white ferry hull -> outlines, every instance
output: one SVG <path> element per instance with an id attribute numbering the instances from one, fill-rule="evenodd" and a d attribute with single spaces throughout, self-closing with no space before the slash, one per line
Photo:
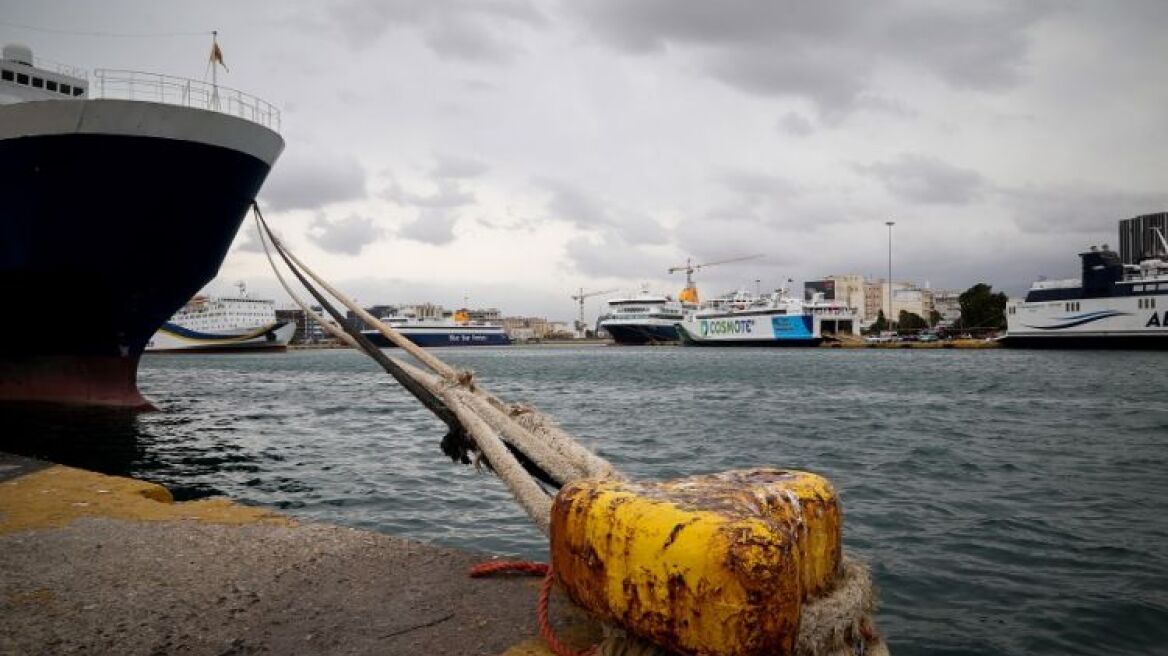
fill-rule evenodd
<path id="1" fill-rule="evenodd" d="M 1148 302 L 1147 297 L 1130 296 L 1013 303 L 1007 309 L 1007 334 L 1002 340 L 1005 345 L 1035 348 L 1145 348 L 1168 349 L 1168 307 L 1146 308 L 1140 305 Z M 1163 305 L 1168 305 L 1168 296 L 1157 296 Z"/>
<path id="2" fill-rule="evenodd" d="M 257 327 L 228 329 L 210 332 L 199 332 L 168 322 L 166 322 L 147 343 L 145 352 L 224 352 L 285 350 L 295 331 L 295 325 L 290 322 L 279 322 Z"/>
<path id="3" fill-rule="evenodd" d="M 724 316 L 705 318 L 698 316 L 688 318 L 677 326 L 683 344 L 694 346 L 815 346 L 823 341 L 817 321 L 811 315 L 758 314 L 746 316 Z"/>

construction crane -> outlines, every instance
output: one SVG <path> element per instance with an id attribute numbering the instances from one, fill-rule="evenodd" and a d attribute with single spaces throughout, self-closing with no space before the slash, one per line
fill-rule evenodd
<path id="1" fill-rule="evenodd" d="M 712 266 L 748 260 L 760 258 L 764 254 L 753 254 L 755 255 L 744 256 L 710 262 L 698 264 L 693 264 L 691 258 L 687 258 L 686 264 L 667 269 L 670 274 L 682 271 L 686 272 L 686 286 L 681 292 L 678 297 L 680 301 L 684 303 L 697 304 L 699 300 L 697 290 L 691 274 L 700 269 Z"/>
<path id="2" fill-rule="evenodd" d="M 572 295 L 571 298 L 579 303 L 579 313 L 575 328 L 580 335 L 584 335 L 586 326 L 584 322 L 584 303 L 585 299 L 598 295 L 612 293 L 617 289 L 611 289 L 587 292 L 582 288 L 580 288 L 578 294 Z"/>

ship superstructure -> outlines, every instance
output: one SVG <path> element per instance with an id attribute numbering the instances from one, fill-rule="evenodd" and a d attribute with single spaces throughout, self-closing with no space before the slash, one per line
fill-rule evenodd
<path id="1" fill-rule="evenodd" d="M 1118 254 L 1105 246 L 1080 253 L 1081 275 L 1076 279 L 1034 282 L 1023 301 L 1008 303 L 1006 309 L 1007 333 L 1003 341 L 1006 345 L 1043 348 L 1137 348 L 1168 349 L 1168 242 L 1161 231 L 1154 230 L 1156 241 L 1161 245 L 1160 253 L 1135 265 L 1123 263 Z"/>

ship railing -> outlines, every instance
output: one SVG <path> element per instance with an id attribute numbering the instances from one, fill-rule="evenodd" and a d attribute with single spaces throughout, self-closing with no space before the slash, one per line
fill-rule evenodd
<path id="1" fill-rule="evenodd" d="M 97 98 L 150 101 L 208 110 L 236 116 L 259 124 L 278 132 L 280 128 L 281 118 L 280 111 L 273 105 L 257 97 L 229 87 L 202 81 L 161 74 L 127 70 L 95 69 L 93 73 L 93 82 L 90 86 L 90 97 Z"/>

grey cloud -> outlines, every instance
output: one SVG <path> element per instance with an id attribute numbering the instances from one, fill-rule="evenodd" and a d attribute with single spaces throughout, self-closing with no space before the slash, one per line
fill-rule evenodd
<path id="1" fill-rule="evenodd" d="M 264 248 L 260 236 L 259 231 L 254 223 L 248 222 L 247 227 L 241 232 L 242 238 L 237 237 L 236 245 L 234 250 L 241 252 L 260 253 L 264 252 Z"/>
<path id="2" fill-rule="evenodd" d="M 671 48 L 692 51 L 710 76 L 745 92 L 766 95 L 793 95 L 809 98 L 827 115 L 850 112 L 867 86 L 879 56 L 922 69 L 953 86 L 983 89 L 1006 87 L 1017 82 L 1028 51 L 1027 30 L 1040 19 L 1044 4 L 1004 2 L 968 7 L 948 3 L 903 2 L 894 7 L 860 0 L 820 3 L 792 1 L 759 3 L 753 0 L 727 0 L 713 4 L 704 0 L 602 0 L 576 5 L 591 32 L 621 49 L 642 54 Z"/>
<path id="3" fill-rule="evenodd" d="M 433 177 L 441 178 L 462 179 L 479 177 L 489 171 L 489 167 L 481 161 L 471 158 L 448 155 L 438 155 L 437 164 L 432 173 Z"/>
<path id="4" fill-rule="evenodd" d="M 580 227 L 590 227 L 610 224 L 610 220 L 605 210 L 598 205 L 589 197 L 577 188 L 561 181 L 545 178 L 541 178 L 536 181 L 538 185 L 551 192 L 552 196 L 548 203 L 548 209 L 555 218 L 567 220 Z"/>
<path id="5" fill-rule="evenodd" d="M 434 245 L 442 245 L 452 242 L 455 238 L 453 229 L 458 217 L 452 212 L 429 209 L 421 211 L 416 219 L 402 227 L 398 234 L 400 237 Z"/>
<path id="6" fill-rule="evenodd" d="M 425 43 L 439 56 L 470 61 L 504 61 L 518 51 L 508 30 L 517 25 L 536 26 L 544 24 L 546 19 L 532 4 L 523 0 L 495 0 L 488 2 L 469 0 L 351 0 L 335 7 L 331 15 L 348 41 L 356 47 L 364 47 L 373 43 L 393 27 L 407 27 L 419 30 Z"/>
<path id="7" fill-rule="evenodd" d="M 778 129 L 797 136 L 806 136 L 814 132 L 814 126 L 810 120 L 799 113 L 789 112 L 780 118 L 777 124 Z"/>
<path id="8" fill-rule="evenodd" d="M 475 203 L 475 194 L 465 190 L 458 182 L 447 180 L 440 180 L 437 184 L 437 189 L 431 194 L 417 194 L 403 191 L 397 199 L 400 203 L 425 208 L 454 208 L 469 205 Z"/>
<path id="9" fill-rule="evenodd" d="M 987 187 L 985 179 L 975 171 L 951 165 L 935 157 L 917 154 L 902 154 L 894 161 L 855 166 L 855 170 L 880 180 L 892 195 L 902 200 L 920 203 L 962 205 L 971 203 L 981 198 Z"/>
<path id="10" fill-rule="evenodd" d="M 314 148 L 310 145 L 298 151 L 289 152 L 274 168 L 259 197 L 274 210 L 279 211 L 305 209 L 318 209 L 332 203 L 365 198 L 365 170 L 355 157 Z"/>
<path id="11" fill-rule="evenodd" d="M 797 184 L 785 177 L 761 174 L 744 171 L 733 171 L 721 175 L 720 180 L 725 187 L 742 195 L 757 199 L 780 200 L 800 195 L 803 191 Z"/>
<path id="12" fill-rule="evenodd" d="M 898 99 L 886 97 L 874 94 L 865 93 L 856 98 L 855 104 L 857 109 L 882 113 L 903 118 L 914 118 L 919 116 L 919 112 Z"/>
<path id="13" fill-rule="evenodd" d="M 371 218 L 352 215 L 335 221 L 329 220 L 323 213 L 317 215 L 310 225 L 308 232 L 309 238 L 321 248 L 329 252 L 342 254 L 359 255 L 365 246 L 376 241 L 383 235 L 383 231 L 377 226 Z"/>
<path id="14" fill-rule="evenodd" d="M 552 218 L 564 220 L 584 229 L 599 229 L 617 234 L 624 240 L 634 244 L 661 244 L 667 241 L 665 230 L 653 218 L 638 212 L 632 212 L 609 209 L 573 185 L 559 180 L 541 178 L 536 180 L 537 184 L 551 193 L 547 208 Z"/>
<path id="15" fill-rule="evenodd" d="M 622 278 L 643 279 L 647 277 L 663 278 L 667 269 L 671 264 L 670 260 L 658 254 L 650 253 L 624 241 L 611 233 L 598 242 L 587 238 L 576 238 L 566 244 L 567 257 L 575 266 L 576 271 L 584 275 L 605 278 Z"/>
<path id="16" fill-rule="evenodd" d="M 1163 211 L 1168 205 L 1168 192 L 1144 193 L 1102 188 L 1086 184 L 999 189 L 1002 203 L 1012 209 L 1016 225 L 1024 232 L 1062 234 L 1068 233 L 1097 234 L 1104 236 L 1101 241 L 1114 242 L 1116 221 L 1146 213 Z"/>

